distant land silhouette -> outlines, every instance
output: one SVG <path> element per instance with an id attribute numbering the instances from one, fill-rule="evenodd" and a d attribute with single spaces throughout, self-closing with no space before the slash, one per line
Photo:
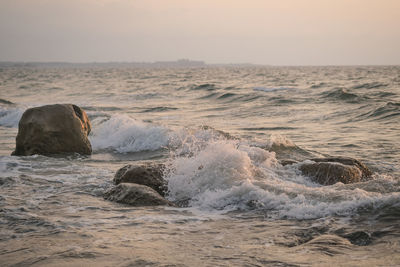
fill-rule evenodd
<path id="1" fill-rule="evenodd" d="M 14 62 L 10 61 L 0 61 L 0 67 L 61 67 L 122 67 L 152 68 L 182 68 L 216 66 L 256 66 L 256 64 L 246 63 L 217 64 L 208 64 L 203 61 L 184 59 L 180 59 L 175 61 L 166 61 L 144 62 L 119 62 L 115 61 L 109 62 L 87 62 L 83 63 L 67 62 L 50 62 L 30 61 L 24 62 L 18 61 Z"/>

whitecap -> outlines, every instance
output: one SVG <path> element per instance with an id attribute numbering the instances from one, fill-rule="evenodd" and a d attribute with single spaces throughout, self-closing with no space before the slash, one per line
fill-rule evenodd
<path id="1" fill-rule="evenodd" d="M 179 203 L 186 203 L 191 207 L 214 212 L 256 209 L 265 210 L 268 215 L 275 216 L 280 218 L 307 219 L 319 218 L 332 215 L 349 216 L 361 209 L 378 209 L 382 206 L 397 203 L 400 199 L 400 192 L 379 192 L 369 191 L 361 185 L 344 185 L 339 183 L 331 186 L 322 186 L 313 182 L 310 178 L 302 175 L 297 165 L 283 166 L 278 163 L 274 153 L 257 147 L 253 147 L 236 141 L 228 140 L 219 140 L 210 142 L 203 148 L 186 155 L 177 155 L 171 159 L 164 177 L 168 183 L 168 198 Z"/>
<path id="2" fill-rule="evenodd" d="M 26 108 L 25 107 L 11 106 L 1 106 L 0 104 L 0 126 L 10 127 L 14 128 L 18 127 L 18 124 Z"/>
<path id="3" fill-rule="evenodd" d="M 109 149 L 121 153 L 145 151 L 154 151 L 167 146 L 169 142 L 169 131 L 165 127 L 143 122 L 132 118 L 130 116 L 121 114 L 116 114 L 107 119 L 101 118 L 97 118 L 92 121 L 93 127 L 92 133 L 90 134 L 89 139 L 94 150 Z"/>

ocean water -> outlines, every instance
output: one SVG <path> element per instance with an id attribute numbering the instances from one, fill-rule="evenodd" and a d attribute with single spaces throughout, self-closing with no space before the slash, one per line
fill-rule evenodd
<path id="1" fill-rule="evenodd" d="M 226 67 L 180 68 L 130 68 L 126 66 L 22 66 L 0 66 L 0 261 L 2 266 L 75 266 L 79 265 L 114 266 L 331 266 L 400 266 L 400 66 L 314 67 Z M 51 157 L 37 155 L 25 157 L 9 156 L 14 149 L 19 119 L 26 108 L 55 103 L 74 103 L 86 111 L 92 123 L 92 132 L 89 137 L 93 148 L 92 156 L 74 155 Z M 133 207 L 104 200 L 103 193 L 112 186 L 113 174 L 124 165 L 145 162 L 164 162 L 168 167 L 163 177 L 168 181 L 168 200 L 187 204 L 181 208 L 161 207 Z M 374 173 L 369 181 L 353 184 L 318 185 L 299 171 L 301 162 L 310 158 L 325 156 L 346 156 L 361 159 Z M 283 166 L 278 162 L 283 159 L 295 159 L 299 164 Z"/>

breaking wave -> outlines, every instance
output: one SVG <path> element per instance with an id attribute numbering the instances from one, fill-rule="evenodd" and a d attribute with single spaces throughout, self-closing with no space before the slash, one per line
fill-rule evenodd
<path id="1" fill-rule="evenodd" d="M 147 150 L 152 151 L 160 149 L 168 145 L 169 136 L 168 134 L 168 130 L 163 127 L 142 122 L 134 119 L 126 115 L 117 114 L 108 119 L 102 118 L 97 118 L 92 121 L 93 126 L 93 130 L 89 138 L 94 150 L 103 150 L 101 149 L 112 150 L 121 153 L 145 151 Z"/>
<path id="2" fill-rule="evenodd" d="M 0 126 L 11 127 L 15 128 L 18 127 L 18 124 L 21 117 L 26 108 L 24 107 L 17 106 L 13 105 L 8 105 L 4 106 L 0 105 Z"/>
<path id="3" fill-rule="evenodd" d="M 339 183 L 332 186 L 322 186 L 314 183 L 307 177 L 300 174 L 298 168 L 301 163 L 285 166 L 280 165 L 274 152 L 244 144 L 234 140 L 219 140 L 221 141 L 210 142 L 202 149 L 196 151 L 190 155 L 178 155 L 170 160 L 165 176 L 168 183 L 168 195 L 170 200 L 192 207 L 210 211 L 227 212 L 235 210 L 264 210 L 269 215 L 281 218 L 302 219 L 311 219 L 334 215 L 345 216 L 352 215 L 358 211 L 368 209 L 378 209 L 383 206 L 396 204 L 400 199 L 400 193 L 396 191 L 399 185 L 391 184 L 392 190 L 390 194 L 373 191 L 368 191 L 369 186 L 360 183 L 359 187 Z M 379 183 L 379 181 L 370 181 L 367 183 Z M 391 182 L 385 179 L 386 184 Z"/>
<path id="4" fill-rule="evenodd" d="M 116 114 L 109 117 L 97 117 L 92 122 L 92 133 L 88 136 L 94 150 L 109 150 L 118 153 L 127 153 L 145 151 L 154 151 L 168 148 L 174 150 L 179 149 L 180 153 L 184 154 L 194 150 L 194 147 L 201 148 L 205 146 L 209 141 L 221 139 L 229 139 L 233 138 L 227 133 L 213 129 L 212 127 L 204 126 L 194 129 L 182 128 L 172 129 L 159 125 L 145 122 L 131 118 L 129 115 L 121 114 Z"/>

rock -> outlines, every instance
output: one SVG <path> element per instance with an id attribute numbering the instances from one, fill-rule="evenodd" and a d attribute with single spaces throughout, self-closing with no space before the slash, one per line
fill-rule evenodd
<path id="1" fill-rule="evenodd" d="M 325 158 L 315 158 L 311 159 L 311 161 L 318 162 L 333 162 L 340 163 L 345 165 L 354 166 L 358 168 L 362 173 L 362 179 L 367 178 L 372 175 L 372 173 L 366 165 L 359 161 L 359 160 L 347 157 L 327 157 Z"/>
<path id="2" fill-rule="evenodd" d="M 372 241 L 371 234 L 368 233 L 363 231 L 355 231 L 357 232 L 350 233 L 346 235 L 342 236 L 345 238 L 349 240 L 352 244 L 360 246 L 365 246 L 370 245 Z"/>
<path id="3" fill-rule="evenodd" d="M 174 204 L 164 198 L 154 190 L 147 186 L 131 183 L 120 183 L 105 193 L 104 198 L 107 200 L 114 201 L 119 203 L 128 204 L 134 206 L 156 206 L 161 205 L 174 206 Z"/>
<path id="4" fill-rule="evenodd" d="M 356 183 L 364 180 L 368 178 L 372 173 L 364 164 L 357 160 L 351 158 L 334 157 L 330 158 L 321 158 L 311 159 L 315 163 L 305 163 L 300 166 L 300 169 L 303 174 L 304 175 L 312 177 L 315 181 L 323 185 L 331 185 L 336 183 L 341 182 L 345 184 L 352 183 Z"/>
<path id="5" fill-rule="evenodd" d="M 166 183 L 163 178 L 163 174 L 164 164 L 146 164 L 144 165 L 128 165 L 123 167 L 117 171 L 115 175 L 113 180 L 116 185 L 123 183 L 134 183 L 148 186 L 156 191 L 161 195 L 164 196 L 167 189 Z"/>
<path id="6" fill-rule="evenodd" d="M 26 156 L 36 154 L 50 155 L 51 154 L 70 153 L 91 154 L 92 150 L 91 145 L 87 137 L 91 130 L 91 124 L 85 112 L 78 106 L 70 104 L 56 104 L 54 105 L 49 105 L 27 109 L 22 116 L 19 125 L 18 134 L 16 138 L 16 148 L 12 155 Z"/>
<path id="7" fill-rule="evenodd" d="M 298 163 L 298 161 L 290 159 L 283 159 L 278 162 L 283 166 L 290 165 Z"/>
<path id="8" fill-rule="evenodd" d="M 5 99 L 1 99 L 0 97 L 0 104 L 11 105 L 16 105 L 14 103 Z"/>

